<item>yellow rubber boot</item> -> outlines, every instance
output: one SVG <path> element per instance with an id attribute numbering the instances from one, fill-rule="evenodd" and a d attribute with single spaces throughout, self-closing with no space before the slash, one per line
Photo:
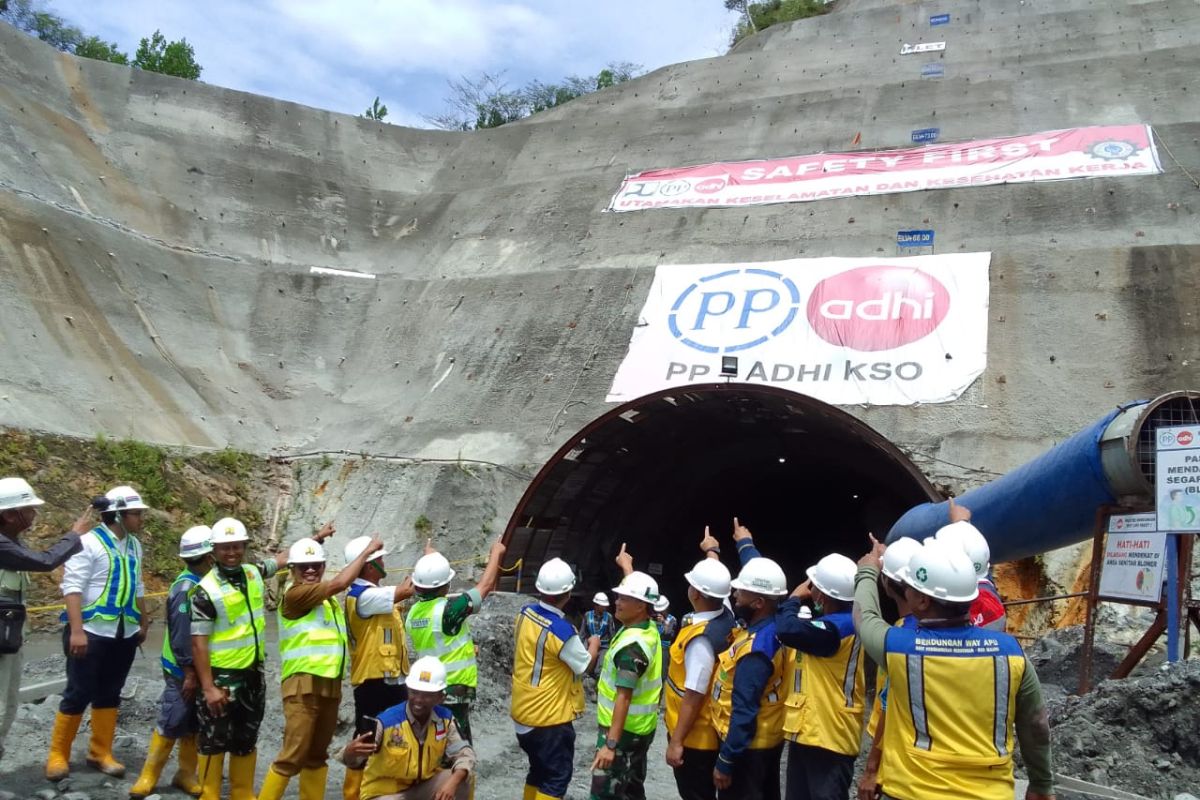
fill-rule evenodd
<path id="1" fill-rule="evenodd" d="M 221 800 L 222 777 L 225 753 L 211 755 L 198 755 L 198 777 L 202 788 L 199 800 Z"/>
<path id="2" fill-rule="evenodd" d="M 563 800 L 560 798 L 545 794 L 539 791 L 535 791 L 535 793 L 533 796 L 533 800 Z"/>
<path id="3" fill-rule="evenodd" d="M 285 776 L 277 772 L 273 769 L 268 769 L 262 785 L 259 791 L 258 800 L 280 800 L 285 792 L 290 780 L 290 776 Z M 301 783 L 301 791 L 303 791 L 303 783 Z M 232 780 L 232 765 L 231 767 L 231 782 Z"/>
<path id="4" fill-rule="evenodd" d="M 107 708 L 99 709 L 93 708 L 91 715 L 91 733 L 87 761 L 88 765 L 112 777 L 124 777 L 125 767 L 113 757 L 112 751 L 118 712 L 118 708 Z"/>
<path id="5" fill-rule="evenodd" d="M 254 789 L 254 784 L 256 765 L 256 751 L 252 751 L 249 755 L 241 756 L 230 754 L 229 759 L 229 773 L 230 791 L 229 800 L 256 800 Z"/>
<path id="6" fill-rule="evenodd" d="M 347 768 L 345 774 L 343 786 L 343 800 L 360 800 L 360 793 L 364 770 Z"/>
<path id="7" fill-rule="evenodd" d="M 324 800 L 327 778 L 328 768 L 324 766 L 316 769 L 303 769 L 299 776 L 299 800 Z"/>
<path id="8" fill-rule="evenodd" d="M 524 787 L 522 800 L 535 800 L 537 792 L 536 787 L 526 784 Z"/>
<path id="9" fill-rule="evenodd" d="M 82 714 L 76 715 L 69 715 L 58 711 L 51 736 L 50 747 L 45 769 L 45 777 L 51 781 L 59 781 L 68 777 L 71 748 L 82 720 Z"/>
<path id="10" fill-rule="evenodd" d="M 171 782 L 172 786 L 194 797 L 201 795 L 202 788 L 197 777 L 197 762 L 198 756 L 196 735 L 179 738 L 178 756 L 177 754 L 178 768 Z"/>
<path id="11" fill-rule="evenodd" d="M 153 793 L 158 780 L 174 746 L 176 740 L 165 738 L 154 729 L 148 749 L 145 763 L 138 779 L 129 792 L 129 796 L 135 800 L 140 800 Z"/>

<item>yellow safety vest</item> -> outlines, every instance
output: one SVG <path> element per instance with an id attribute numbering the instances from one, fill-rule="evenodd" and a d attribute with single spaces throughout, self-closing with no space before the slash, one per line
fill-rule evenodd
<path id="1" fill-rule="evenodd" d="M 379 679 L 400 683 L 409 670 L 410 666 L 402 617 L 398 609 L 393 606 L 391 613 L 361 617 L 356 611 L 358 599 L 362 592 L 371 587 L 363 584 L 354 584 L 348 592 L 345 602 L 345 614 L 351 651 L 351 685 L 357 686 L 368 680 Z"/>
<path id="2" fill-rule="evenodd" d="M 597 715 L 599 726 L 604 729 L 610 728 L 617 694 L 615 656 L 627 647 L 635 647 L 642 651 L 649 663 L 647 670 L 640 676 L 634 689 L 624 727 L 625 732 L 641 735 L 653 734 L 657 724 L 662 685 L 662 648 L 656 628 L 648 623 L 622 628 L 615 636 L 606 654 L 597 688 Z"/>
<path id="3" fill-rule="evenodd" d="M 685 694 L 686 671 L 685 656 L 688 644 L 697 637 L 704 635 L 711 619 L 697 623 L 685 625 L 679 632 L 669 650 L 669 658 L 665 697 L 665 723 L 669 736 L 674 734 Z M 707 696 L 710 694 L 716 670 L 704 692 L 706 696 L 693 725 L 683 743 L 684 748 L 711 751 L 719 749 L 719 740 L 712 722 L 711 704 Z M 717 647 L 714 654 L 721 652 L 721 648 Z"/>
<path id="4" fill-rule="evenodd" d="M 573 626 L 562 617 L 533 604 L 525 607 L 517 617 L 512 681 L 511 716 L 516 723 L 531 727 L 548 727 L 574 721 L 582 712 L 582 680 L 558 657 L 566 642 L 577 635 Z"/>
<path id="5" fill-rule="evenodd" d="M 262 576 L 257 567 L 243 564 L 242 568 L 246 578 L 248 596 L 221 576 L 219 567 L 213 567 L 198 585 L 204 590 L 216 609 L 217 616 L 208 644 L 211 667 L 221 669 L 247 669 L 265 662 L 265 633 L 264 584 Z"/>
<path id="6" fill-rule="evenodd" d="M 789 649 L 786 709 L 783 729 L 787 740 L 841 754 L 857 756 L 861 749 L 865 688 L 860 640 L 855 633 L 850 612 L 839 612 L 824 616 L 819 621 L 837 630 L 841 638 L 839 649 L 833 656 L 819 657 Z"/>
<path id="7" fill-rule="evenodd" d="M 753 633 L 745 629 L 739 629 L 730 648 L 718 656 L 716 675 L 713 683 L 711 710 L 713 725 L 721 740 L 727 737 L 731 720 L 733 685 L 737 662 L 753 651 L 756 639 L 769 637 L 770 641 L 759 651 L 771 658 L 773 671 L 761 696 L 754 735 L 748 749 L 769 749 L 782 743 L 785 693 L 784 674 L 785 649 L 776 642 L 774 623 L 768 623 Z"/>
<path id="8" fill-rule="evenodd" d="M 887 633 L 886 655 L 889 684 L 883 745 L 883 791 L 890 796 L 926 800 L 1011 800 L 1014 789 L 1012 753 L 1017 693 L 1025 671 L 1026 659 L 1017 641 L 1007 634 L 965 626 L 952 628 L 894 628 Z"/>
<path id="9" fill-rule="evenodd" d="M 379 750 L 369 757 L 364 770 L 360 792 L 361 800 L 397 794 L 430 779 L 443 769 L 443 759 L 447 754 L 449 728 L 453 718 L 451 712 L 443 706 L 435 706 L 427 724 L 424 739 L 418 740 L 407 718 L 406 702 L 386 710 L 377 717 L 383 729 Z"/>
<path id="10" fill-rule="evenodd" d="M 405 627 L 412 641 L 417 657 L 433 656 L 441 660 L 446 669 L 448 685 L 477 686 L 477 670 L 474 644 L 471 636 L 469 620 L 464 620 L 457 634 L 447 637 L 443 632 L 442 620 L 447 601 L 445 596 L 419 601 L 412 606 L 405 621 Z"/>
<path id="11" fill-rule="evenodd" d="M 877 665 L 876 680 L 876 690 L 871 712 L 866 728 L 869 737 L 873 740 L 875 736 L 878 725 L 883 713 L 882 704 L 887 685 L 887 673 L 884 665 Z M 894 626 L 915 629 L 917 624 L 915 618 L 911 615 L 907 615 L 895 621 Z"/>
<path id="12" fill-rule="evenodd" d="M 277 610 L 277 618 L 279 629 L 279 648 L 281 663 L 281 681 L 295 674 L 303 673 L 340 681 L 343 677 L 347 660 L 347 644 L 346 621 L 340 606 L 334 598 L 328 598 L 298 619 L 286 619 L 282 612 L 282 602 Z M 293 585 L 289 582 L 285 589 L 285 594 Z"/>

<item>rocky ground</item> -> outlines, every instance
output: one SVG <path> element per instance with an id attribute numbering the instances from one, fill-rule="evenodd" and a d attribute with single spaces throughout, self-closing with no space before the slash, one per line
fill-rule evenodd
<path id="1" fill-rule="evenodd" d="M 1156 799 L 1172 800 L 1200 786 L 1200 702 L 1200 662 L 1194 661 L 1166 669 L 1150 664 L 1129 680 L 1105 682 L 1085 698 L 1073 696 L 1082 632 L 1070 629 L 1050 635 L 1028 649 L 1046 685 L 1054 733 L 1057 772 Z M 125 779 L 110 779 L 85 767 L 86 726 L 75 744 L 72 777 L 55 787 L 43 780 L 42 769 L 58 697 L 23 705 L 8 741 L 8 752 L 0 762 L 0 800 L 124 800 L 140 766 L 155 716 L 160 683 L 156 642 L 148 642 L 126 688 L 117 737 L 117 756 L 128 766 Z M 481 663 L 479 697 L 473 716 L 479 762 L 478 800 L 510 800 L 521 795 L 526 765 L 524 754 L 519 750 L 508 714 L 512 622 L 527 597 L 496 593 L 473 623 Z M 39 634 L 26 648 L 25 682 L 29 685 L 62 676 L 62 657 L 56 637 Z M 587 798 L 596 727 L 593 706 L 589 703 L 587 715 L 577 723 L 576 773 L 568 797 L 577 800 Z M 666 737 L 661 727 L 651 752 L 647 791 L 648 798 L 674 798 L 674 780 L 663 759 Z M 282 709 L 276 692 L 270 699 L 260 741 L 260 780 L 281 740 Z M 1121 647 L 1102 643 L 1097 650 L 1101 675 L 1125 652 Z M 345 703 L 334 748 L 348 740 L 351 723 L 351 703 Z M 344 770 L 331 760 L 327 797 L 338 797 Z M 186 796 L 163 785 L 161 797 L 181 800 Z M 1059 800 L 1081 800 L 1085 795 L 1060 792 Z M 298 796 L 294 782 L 287 797 Z"/>

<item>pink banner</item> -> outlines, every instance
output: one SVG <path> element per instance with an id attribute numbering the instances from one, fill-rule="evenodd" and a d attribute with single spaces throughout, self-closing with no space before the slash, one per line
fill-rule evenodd
<path id="1" fill-rule="evenodd" d="M 1067 129 L 1023 136 L 934 145 L 897 150 L 830 153 L 765 160 L 718 163 L 642 172 L 626 177 L 607 210 L 622 212 L 653 208 L 722 207 L 810 201 L 836 197 L 861 196 L 971 186 L 1113 176 L 1161 174 L 1162 170 L 1148 124 Z"/>

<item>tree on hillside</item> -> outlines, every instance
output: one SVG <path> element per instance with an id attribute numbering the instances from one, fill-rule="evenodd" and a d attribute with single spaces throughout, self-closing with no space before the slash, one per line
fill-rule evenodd
<path id="1" fill-rule="evenodd" d="M 117 43 L 106 43 L 97 36 L 87 36 L 75 45 L 74 52 L 77 56 L 124 65 L 128 65 L 129 61 L 128 55 L 119 51 Z"/>
<path id="2" fill-rule="evenodd" d="M 380 103 L 380 99 L 377 95 L 371 106 L 365 111 L 364 116 L 377 121 L 382 121 L 387 116 L 388 112 L 387 106 Z"/>
<path id="3" fill-rule="evenodd" d="M 723 0 L 727 9 L 743 12 L 743 19 L 738 22 L 731 34 L 731 47 L 747 36 L 774 25 L 827 13 L 827 0 L 765 0 L 761 2 L 749 2 L 749 0 Z"/>
<path id="4" fill-rule="evenodd" d="M 564 104 L 578 97 L 628 81 L 640 72 L 641 66 L 628 62 L 611 63 L 594 77 L 568 76 L 559 83 L 546 84 L 538 80 L 531 81 L 522 89 L 510 90 L 503 79 L 503 74 L 482 73 L 476 78 L 465 77 L 449 81 L 450 91 L 447 111 L 436 115 L 428 115 L 424 118 L 436 127 L 446 130 L 465 130 L 494 128 Z"/>
<path id="5" fill-rule="evenodd" d="M 148 71 L 194 80 L 198 79 L 203 68 L 195 60 L 193 47 L 184 39 L 168 42 L 165 36 L 157 29 L 150 38 L 142 38 L 132 62 L 132 66 Z"/>

